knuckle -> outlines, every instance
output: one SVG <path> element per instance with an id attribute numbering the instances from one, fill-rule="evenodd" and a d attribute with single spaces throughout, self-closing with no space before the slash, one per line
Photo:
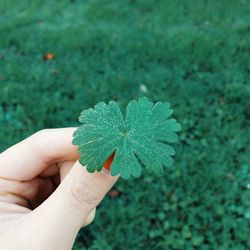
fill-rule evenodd
<path id="1" fill-rule="evenodd" d="M 80 182 L 76 182 L 72 184 L 70 189 L 72 200 L 72 205 L 76 207 L 81 209 L 84 206 L 95 207 L 100 203 L 101 199 L 97 191 L 93 189 L 92 185 L 89 184 L 91 183 L 86 182 L 78 183 Z"/>

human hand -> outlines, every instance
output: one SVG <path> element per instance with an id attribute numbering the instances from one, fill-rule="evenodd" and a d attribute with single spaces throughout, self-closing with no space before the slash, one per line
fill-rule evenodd
<path id="1" fill-rule="evenodd" d="M 98 172 L 91 174 L 86 171 L 77 161 L 78 157 L 77 148 L 71 144 L 72 136 L 75 128 L 66 128 L 64 129 L 53 129 L 43 130 L 15 145 L 0 154 L 0 249 L 8 250 L 13 249 L 25 250 L 29 249 L 36 250 L 62 250 L 71 249 L 77 234 L 81 227 L 90 223 L 94 218 L 96 207 L 116 181 L 118 177 L 113 177 L 106 173 Z"/>

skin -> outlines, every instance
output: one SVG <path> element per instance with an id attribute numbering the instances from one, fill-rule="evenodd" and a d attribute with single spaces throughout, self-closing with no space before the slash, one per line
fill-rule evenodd
<path id="1" fill-rule="evenodd" d="M 50 250 L 67 250 L 72 248 L 74 241 L 79 230 L 93 221 L 96 207 L 102 200 L 105 195 L 115 183 L 119 177 L 113 177 L 104 172 L 88 173 L 85 168 L 80 165 L 78 161 L 78 157 L 77 148 L 71 144 L 72 140 L 72 134 L 76 128 L 65 128 L 63 129 L 49 129 L 38 132 L 21 142 L 13 146 L 0 154 L 0 249 L 11 250 L 28 250 L 26 249 L 42 250 L 46 249 Z"/>

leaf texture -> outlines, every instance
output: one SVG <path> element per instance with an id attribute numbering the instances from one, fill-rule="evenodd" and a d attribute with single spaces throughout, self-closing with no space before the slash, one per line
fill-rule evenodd
<path id="1" fill-rule="evenodd" d="M 74 135 L 73 144 L 79 146 L 80 163 L 85 166 L 89 172 L 101 171 L 105 162 L 114 151 L 115 155 L 111 167 L 111 175 L 114 176 L 120 174 L 122 178 L 127 179 L 133 176 L 138 178 L 141 174 L 142 165 L 149 171 L 159 175 L 163 174 L 163 168 L 173 165 L 173 159 L 172 157 L 175 153 L 174 148 L 168 144 L 178 142 L 178 137 L 176 133 L 181 130 L 181 125 L 174 119 L 169 118 L 173 112 L 169 103 L 158 102 L 155 104 L 145 97 L 141 97 L 138 101 L 134 100 L 130 101 L 126 109 L 124 118 L 118 104 L 112 100 L 107 104 L 103 102 L 99 103 L 94 107 L 83 111 L 78 119 L 83 124 L 75 131 Z"/>

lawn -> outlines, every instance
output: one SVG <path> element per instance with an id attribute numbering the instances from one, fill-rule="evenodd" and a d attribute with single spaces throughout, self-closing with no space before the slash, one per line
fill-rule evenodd
<path id="1" fill-rule="evenodd" d="M 43 128 L 78 126 L 77 118 L 81 110 L 92 106 L 99 101 L 117 100 L 123 107 L 130 99 L 146 96 L 155 101 L 169 101 L 175 111 L 174 116 L 183 125 L 174 166 L 166 171 L 162 178 L 155 177 L 144 172 L 142 178 L 129 181 L 120 180 L 114 189 L 105 199 L 98 209 L 95 222 L 80 232 L 74 249 L 107 250 L 168 249 L 199 250 L 250 250 L 250 66 L 250 3 L 246 0 L 171 1 L 167 0 L 154 1 L 150 0 L 110 0 L 33 1 L 1 0 L 0 5 L 0 152 L 29 135 Z M 46 53 L 53 53 L 56 57 L 51 60 L 43 60 Z"/>

